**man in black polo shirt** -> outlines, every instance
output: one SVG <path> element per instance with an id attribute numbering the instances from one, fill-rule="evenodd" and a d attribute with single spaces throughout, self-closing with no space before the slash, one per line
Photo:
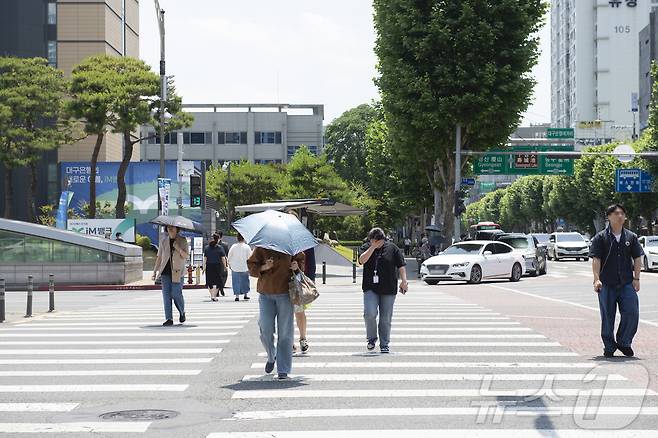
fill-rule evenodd
<path id="1" fill-rule="evenodd" d="M 381 228 L 374 228 L 369 232 L 368 241 L 362 246 L 359 261 L 363 266 L 363 274 L 362 287 L 364 294 L 364 316 L 367 338 L 367 350 L 373 351 L 379 334 L 380 348 L 381 353 L 389 353 L 389 345 L 393 308 L 398 288 L 398 274 L 402 280 L 399 289 L 404 295 L 408 289 L 404 256 L 398 247 L 385 239 L 385 234 Z M 380 318 L 377 324 L 378 311 Z"/>
<path id="2" fill-rule="evenodd" d="M 630 357 L 634 355 L 631 345 L 633 338 L 637 331 L 639 320 L 639 302 L 637 294 L 640 289 L 640 275 L 642 263 L 643 251 L 636 235 L 623 227 L 626 217 L 626 212 L 623 206 L 619 204 L 612 204 L 606 211 L 609 224 L 607 228 L 596 234 L 592 242 L 590 253 L 594 278 L 594 289 L 598 294 L 601 318 L 601 335 L 604 345 L 604 357 L 612 357 L 618 348 L 624 355 Z M 615 341 L 614 328 L 617 305 L 621 316 Z"/>

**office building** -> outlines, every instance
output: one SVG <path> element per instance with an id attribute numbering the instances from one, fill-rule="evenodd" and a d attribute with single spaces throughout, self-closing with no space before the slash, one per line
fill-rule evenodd
<path id="1" fill-rule="evenodd" d="M 639 128 L 641 132 L 648 127 L 649 117 L 649 112 L 652 94 L 653 82 L 651 74 L 652 63 L 657 61 L 658 49 L 658 17 L 655 10 L 650 13 L 650 18 L 649 25 L 644 28 L 640 33 L 639 50 L 640 61 L 639 78 Z"/>
<path id="2" fill-rule="evenodd" d="M 47 59 L 52 66 L 60 69 L 69 76 L 74 66 L 89 56 L 100 54 L 139 57 L 139 0 L 1 0 L 0 5 L 0 56 L 31 57 L 42 57 Z M 95 138 L 89 138 L 74 144 L 62 147 L 57 151 L 45 152 L 37 168 L 37 190 L 35 202 L 37 207 L 56 202 L 60 190 L 57 172 L 57 162 L 90 160 Z M 100 151 L 99 161 L 115 161 L 122 159 L 122 141 L 120 135 L 111 133 L 106 136 Z M 15 219 L 28 220 L 33 219 L 22 196 L 14 196 L 13 215 Z M 29 187 L 30 176 L 27 169 L 13 169 L 14 187 Z M 4 172 L 0 168 L 0 194 L 3 189 Z M 3 200 L 0 196 L 0 210 L 4 210 Z M 134 159 L 139 159 L 139 151 L 135 151 Z"/>
<path id="3" fill-rule="evenodd" d="M 314 153 L 319 153 L 323 147 L 323 129 L 324 105 L 252 104 L 192 104 L 182 106 L 195 118 L 192 126 L 182 131 L 183 137 L 182 151 L 184 160 L 212 163 L 246 160 L 255 163 L 287 163 L 301 145 L 306 145 Z M 142 136 L 154 136 L 142 142 L 141 149 L 142 160 L 160 160 L 160 147 L 155 128 L 146 125 L 142 130 Z M 165 136 L 165 160 L 174 160 L 178 159 L 178 132 Z"/>
<path id="4" fill-rule="evenodd" d="M 636 106 L 639 90 L 639 54 L 638 47 L 640 30 L 649 25 L 649 14 L 652 7 L 658 5 L 657 0 L 552 0 L 551 5 L 552 113 L 552 127 L 576 128 L 576 137 L 579 144 L 598 144 L 620 139 L 629 139 L 633 136 L 636 113 L 631 110 Z"/>

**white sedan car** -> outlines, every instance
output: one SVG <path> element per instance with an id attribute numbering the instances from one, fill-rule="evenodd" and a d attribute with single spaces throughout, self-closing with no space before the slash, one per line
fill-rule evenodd
<path id="1" fill-rule="evenodd" d="M 454 244 L 439 254 L 424 261 L 420 268 L 421 277 L 427 284 L 435 285 L 442 281 L 466 281 L 474 285 L 485 279 L 492 279 L 509 278 L 512 282 L 519 281 L 525 272 L 525 263 L 521 254 L 515 252 L 511 246 L 501 242 L 483 241 L 467 241 Z"/>
<path id="2" fill-rule="evenodd" d="M 643 261 L 643 270 L 650 271 L 658 268 L 658 236 L 642 236 L 638 239 L 643 248 L 645 255 Z"/>

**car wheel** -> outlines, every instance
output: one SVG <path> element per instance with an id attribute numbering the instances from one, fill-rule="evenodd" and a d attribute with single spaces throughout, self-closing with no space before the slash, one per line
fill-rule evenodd
<path id="1" fill-rule="evenodd" d="M 649 267 L 648 258 L 645 256 L 643 260 L 642 270 L 646 272 L 650 271 L 649 270 Z"/>
<path id="2" fill-rule="evenodd" d="M 556 253 L 553 258 L 553 260 L 559 262 L 560 260 L 560 259 L 557 255 Z"/>
<path id="3" fill-rule="evenodd" d="M 519 263 L 515 263 L 512 268 L 512 270 L 510 280 L 512 282 L 517 282 L 521 279 L 522 273 L 522 268 L 520 264 Z"/>
<path id="4" fill-rule="evenodd" d="M 540 271 L 540 275 L 546 275 L 547 273 L 547 263 L 545 260 Z"/>
<path id="5" fill-rule="evenodd" d="M 439 281 L 437 280 L 424 280 L 426 284 L 433 286 L 439 284 Z"/>
<path id="6" fill-rule="evenodd" d="M 479 284 L 482 280 L 482 270 L 480 266 L 475 264 L 472 268 L 470 276 L 468 283 L 473 284 Z"/>

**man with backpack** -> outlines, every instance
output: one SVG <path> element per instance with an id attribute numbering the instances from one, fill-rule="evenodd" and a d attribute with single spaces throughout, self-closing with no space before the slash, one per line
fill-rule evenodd
<path id="1" fill-rule="evenodd" d="M 639 302 L 637 294 L 640 289 L 640 275 L 644 253 L 636 235 L 624 227 L 626 216 L 625 208 L 619 204 L 613 204 L 607 208 L 606 212 L 609 225 L 593 238 L 590 251 L 594 281 L 593 286 L 598 295 L 601 318 L 601 335 L 604 345 L 604 357 L 613 357 L 616 350 L 620 350 L 625 356 L 630 357 L 634 355 L 631 345 L 639 323 Z M 620 322 L 615 339 L 614 329 L 617 306 L 620 313 Z"/>

